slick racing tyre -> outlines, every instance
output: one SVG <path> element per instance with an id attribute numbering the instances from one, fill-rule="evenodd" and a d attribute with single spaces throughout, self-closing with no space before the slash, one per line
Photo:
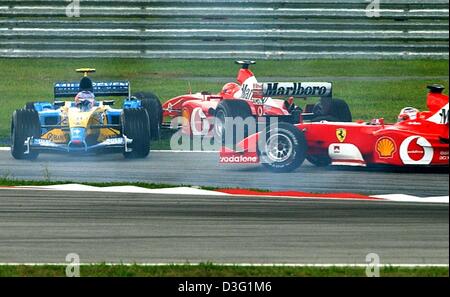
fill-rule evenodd
<path id="1" fill-rule="evenodd" d="M 128 139 L 132 139 L 132 143 L 127 146 L 133 150 L 130 152 L 124 152 L 124 157 L 132 159 L 139 158 L 144 158 L 148 156 L 150 151 L 150 129 L 148 115 L 146 110 L 142 108 L 136 109 L 124 109 L 122 113 L 122 132 Z"/>
<path id="2" fill-rule="evenodd" d="M 25 105 L 25 109 L 28 110 L 36 110 L 34 104 L 36 103 L 34 102 L 27 102 Z"/>
<path id="3" fill-rule="evenodd" d="M 329 156 L 325 155 L 307 155 L 306 160 L 310 162 L 312 164 L 318 167 L 325 167 L 331 164 L 331 159 Z"/>
<path id="4" fill-rule="evenodd" d="M 26 150 L 25 141 L 30 137 L 39 138 L 41 131 L 41 125 L 40 125 L 38 112 L 34 110 L 28 109 L 21 109 L 17 110 L 13 113 L 11 125 L 11 152 L 12 156 L 16 159 L 20 159 L 33 160 L 38 157 L 38 152 L 32 150 L 27 154 L 25 154 Z"/>
<path id="5" fill-rule="evenodd" d="M 133 96 L 140 100 L 141 100 L 142 107 L 147 111 L 149 119 L 151 138 L 151 140 L 159 140 L 161 136 L 161 127 L 163 120 L 163 112 L 162 105 L 159 98 L 154 94 L 150 92 L 144 93 L 137 93 Z"/>
<path id="6" fill-rule="evenodd" d="M 248 126 L 246 125 L 235 125 L 229 120 L 233 121 L 239 118 L 245 121 L 250 118 L 253 118 L 252 112 L 248 103 L 242 100 L 222 100 L 218 105 L 215 112 L 214 125 L 214 133 L 215 139 L 220 140 L 224 146 L 225 145 L 234 147 L 234 146 L 249 135 Z"/>
<path id="7" fill-rule="evenodd" d="M 301 166 L 305 159 L 307 148 L 306 140 L 303 133 L 292 124 L 282 122 L 277 125 L 270 127 L 265 132 L 266 137 L 259 140 L 258 147 L 261 162 L 265 167 L 274 172 L 290 172 Z"/>
<path id="8" fill-rule="evenodd" d="M 312 120 L 314 122 L 324 121 L 337 122 L 352 122 L 352 116 L 348 105 L 343 99 L 333 98 L 328 100 L 324 100 L 316 104 L 313 109 L 314 117 Z"/>

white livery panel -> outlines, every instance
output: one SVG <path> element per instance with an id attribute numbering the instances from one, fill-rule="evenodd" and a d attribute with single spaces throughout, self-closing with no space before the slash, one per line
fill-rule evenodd
<path id="1" fill-rule="evenodd" d="M 332 97 L 332 83 L 328 82 L 268 82 L 266 83 L 262 83 L 262 96 L 275 97 L 279 96 L 284 97 L 288 96 L 297 97 Z"/>

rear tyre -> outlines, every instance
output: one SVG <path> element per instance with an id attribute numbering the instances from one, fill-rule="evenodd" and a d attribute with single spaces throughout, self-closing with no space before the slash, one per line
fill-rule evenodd
<path id="1" fill-rule="evenodd" d="M 260 139 L 260 142 L 258 146 L 259 150 L 260 159 L 263 166 L 274 172 L 289 172 L 294 170 L 301 166 L 305 159 L 307 148 L 306 140 L 304 134 L 292 124 L 282 122 L 277 125 L 270 127 L 265 131 L 266 135 L 265 139 Z"/>
<path id="2" fill-rule="evenodd" d="M 26 150 L 25 141 L 30 137 L 39 138 L 40 136 L 41 128 L 39 120 L 39 116 L 37 111 L 29 109 L 21 109 L 17 110 L 13 113 L 11 125 L 11 153 L 14 158 L 17 159 L 33 160 L 37 158 L 39 154 L 38 152 L 30 150 L 29 154 L 25 154 Z"/>
<path id="3" fill-rule="evenodd" d="M 313 111 L 314 115 L 313 122 L 325 121 L 336 122 L 352 122 L 352 115 L 349 106 L 343 99 L 333 98 L 329 102 L 323 101 L 325 102 L 320 102 L 315 105 Z"/>
<path id="4" fill-rule="evenodd" d="M 162 105 L 159 98 L 154 94 L 150 92 L 140 93 L 134 94 L 137 99 L 141 100 L 142 107 L 147 111 L 149 119 L 150 130 L 151 136 L 151 140 L 159 140 L 161 136 L 161 127 L 163 120 L 163 112 Z"/>
<path id="5" fill-rule="evenodd" d="M 238 127 L 237 127 L 230 122 L 235 120 L 238 118 L 245 120 L 250 117 L 253 117 L 252 112 L 248 103 L 242 100 L 222 100 L 218 105 L 215 112 L 214 125 L 214 133 L 215 139 L 220 140 L 223 145 L 230 145 L 234 146 L 249 135 L 248 126 L 246 125 L 241 127 L 245 130 L 243 131 L 237 131 Z M 231 141 L 233 143 L 226 143 Z"/>
<path id="6" fill-rule="evenodd" d="M 124 152 L 124 158 L 131 159 L 144 158 L 148 156 L 150 152 L 150 129 L 148 115 L 146 110 L 142 108 L 136 109 L 124 109 L 122 113 L 122 133 L 128 138 L 133 140 L 131 144 L 127 146 L 133 150 L 130 152 Z"/>
<path id="7" fill-rule="evenodd" d="M 25 109 L 28 110 L 36 110 L 34 104 L 36 103 L 34 102 L 27 102 L 25 105 Z"/>

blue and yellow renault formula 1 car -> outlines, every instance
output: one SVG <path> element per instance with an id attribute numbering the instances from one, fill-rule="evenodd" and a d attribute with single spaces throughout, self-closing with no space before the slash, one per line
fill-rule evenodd
<path id="1" fill-rule="evenodd" d="M 151 139 L 159 138 L 160 125 L 162 120 L 162 112 L 160 100 L 151 93 L 140 93 L 130 96 L 130 83 L 125 81 L 93 82 L 87 75 L 95 71 L 95 69 L 83 68 L 76 71 L 85 74 L 80 82 L 59 82 L 54 84 L 54 102 L 31 102 L 26 104 L 25 108 L 17 110 L 13 113 L 11 127 L 11 135 L 12 143 L 11 150 L 13 158 L 35 160 L 41 152 L 92 153 L 122 153 L 127 158 L 146 158 L 150 151 L 150 143 Z M 114 100 L 97 100 L 102 97 L 117 97 L 126 96 L 121 110 L 113 108 Z M 64 98 L 73 98 L 73 101 L 65 101 Z"/>

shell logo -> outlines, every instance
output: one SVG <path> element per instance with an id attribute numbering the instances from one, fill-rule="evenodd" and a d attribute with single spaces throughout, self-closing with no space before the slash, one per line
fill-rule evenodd
<path id="1" fill-rule="evenodd" d="M 396 146 L 394 141 L 390 138 L 386 137 L 383 137 L 378 140 L 376 144 L 376 150 L 378 153 L 380 158 L 392 158 L 396 150 Z"/>

